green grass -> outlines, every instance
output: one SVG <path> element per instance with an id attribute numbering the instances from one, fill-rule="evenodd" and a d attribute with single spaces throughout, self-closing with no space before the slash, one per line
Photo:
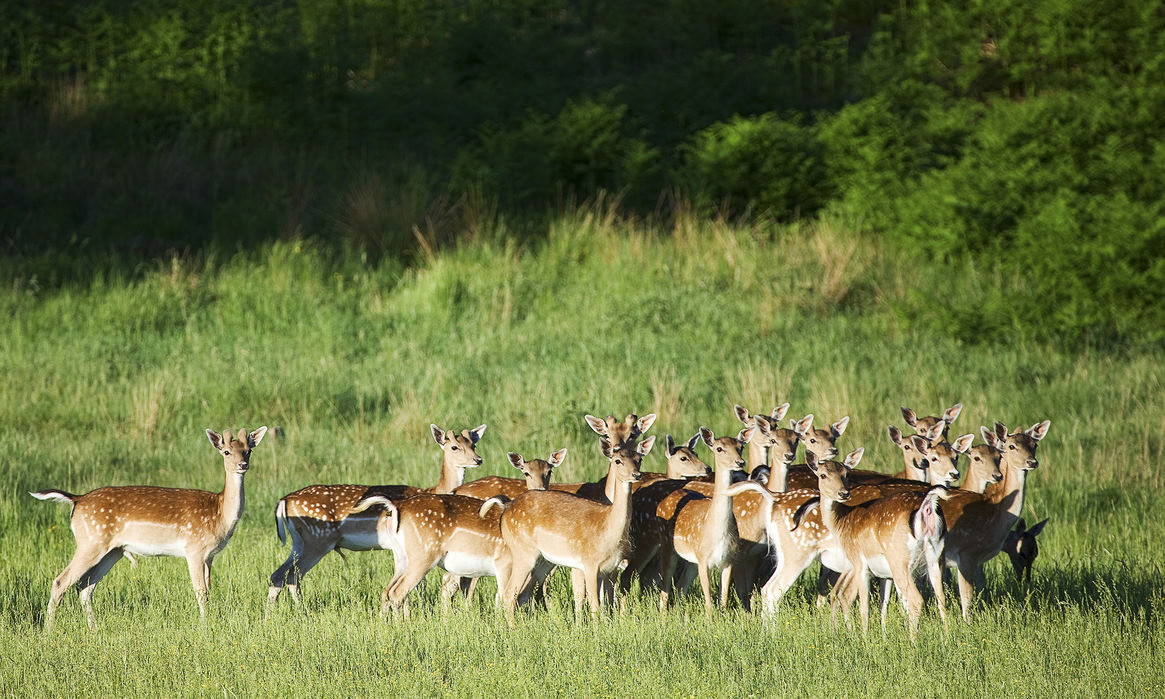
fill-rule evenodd
<path id="1" fill-rule="evenodd" d="M 486 222 L 466 244 L 441 251 L 416 270 L 327 254 L 304 242 L 277 243 L 224 259 L 175 260 L 126 279 L 99 276 L 91 286 L 42 292 L 9 269 L 0 294 L 0 486 L 0 687 L 9 695 L 244 695 L 461 694 L 707 695 L 936 694 L 1081 695 L 1162 693 L 1162 504 L 1165 405 L 1160 356 L 1065 352 L 1053 346 L 1012 340 L 1005 326 L 980 328 L 983 341 L 967 344 L 911 328 L 903 314 L 943 311 L 946 297 L 972 301 L 997 280 L 989 269 L 947 270 L 897 258 L 837 220 L 785 229 L 683 219 L 667 230 L 596 208 L 562 216 L 536 245 L 509 244 L 503 222 Z M 379 592 L 392 573 L 388 551 L 327 557 L 306 579 L 307 616 L 294 614 L 287 600 L 265 617 L 266 578 L 288 553 L 276 540 L 271 512 L 280 495 L 314 482 L 436 482 L 439 453 L 428 434 L 428 423 L 459 429 L 486 422 L 481 474 L 509 472 L 505 451 L 543 457 L 565 445 L 571 452 L 556 480 L 596 477 L 603 462 L 582 414 L 659 413 L 653 433 L 689 437 L 701 423 L 719 433 L 738 430 L 731 405 L 767 410 L 787 399 L 794 417 L 813 411 L 820 421 L 852 416 L 842 448 L 867 447 L 864 465 L 889 471 L 899 460 L 884 432 L 904 403 L 925 414 L 964 401 L 958 434 L 999 419 L 1016 428 L 1051 419 L 1023 514 L 1031 521 L 1049 517 L 1031 591 L 1020 590 L 1002 559 L 992 563 L 971 624 L 953 623 L 946 633 L 929 607 L 916 644 L 909 644 L 898 610 L 885 638 L 876 630 L 866 639 L 812 607 L 808 580 L 790 594 L 772 624 L 735 610 L 707 619 L 693 598 L 665 618 L 638 595 L 625 616 L 575 623 L 565 580 L 555 580 L 551 612 L 526 615 L 511 632 L 489 603 L 490 581 L 472 608 L 441 610 L 432 577 L 418 591 L 410 619 L 378 619 Z M 247 510 L 229 546 L 215 562 L 210 619 L 201 625 L 183 561 L 161 558 L 118 564 L 94 595 L 99 628 L 88 631 L 74 595 L 67 596 L 51 635 L 39 631 L 50 582 L 73 552 L 65 507 L 33 500 L 25 491 L 52 487 L 78 492 L 113 483 L 221 488 L 221 467 L 202 431 L 262 425 L 284 428 L 257 447 L 247 479 Z M 662 456 L 652 453 L 645 468 L 662 470 Z"/>

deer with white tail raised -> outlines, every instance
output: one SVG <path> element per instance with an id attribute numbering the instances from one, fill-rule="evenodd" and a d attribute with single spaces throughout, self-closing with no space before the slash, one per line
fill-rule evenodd
<path id="1" fill-rule="evenodd" d="M 162 555 L 186 558 L 201 616 L 205 617 L 211 567 L 215 556 L 226 546 L 244 509 L 244 477 L 248 469 L 252 449 L 260 443 L 268 428 L 262 427 L 252 432 L 240 431 L 236 436 L 207 429 L 206 434 L 212 446 L 223 455 L 226 484 L 221 492 L 147 486 L 120 486 L 99 488 L 82 495 L 51 489 L 29 493 L 35 498 L 70 504 L 72 508 L 70 523 L 77 545 L 73 558 L 53 583 L 45 618 L 45 629 L 51 627 L 55 611 L 68 589 L 76 585 L 89 625 L 93 626 L 92 596 L 96 585 L 126 553 L 149 556 Z"/>
<path id="2" fill-rule="evenodd" d="M 442 471 L 438 483 L 428 490 L 405 485 L 370 486 L 366 485 L 312 485 L 283 497 L 277 504 L 275 512 L 277 532 L 282 545 L 289 535 L 293 548 L 288 558 L 270 576 L 268 603 L 274 603 L 285 586 L 289 590 L 296 605 L 301 603 L 300 588 L 302 577 L 329 552 L 344 549 L 360 551 L 389 548 L 379 535 L 377 524 L 382 508 L 376 506 L 354 514 L 353 509 L 358 502 L 376 494 L 390 500 L 398 500 L 422 493 L 448 494 L 463 483 L 465 469 L 480 466 L 482 462 L 475 449 L 486 428 L 484 424 L 472 430 L 463 430 L 460 434 L 431 424 L 430 431 L 434 440 L 442 451 Z"/>

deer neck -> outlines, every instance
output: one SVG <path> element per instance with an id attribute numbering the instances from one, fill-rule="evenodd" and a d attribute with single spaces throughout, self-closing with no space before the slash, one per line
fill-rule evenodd
<path id="1" fill-rule="evenodd" d="M 1005 464 L 1004 478 L 1001 482 L 989 484 L 983 494 L 993 503 L 1003 508 L 1001 514 L 1010 521 L 1008 528 L 1017 520 L 1022 510 L 1026 487 L 1026 470 Z"/>
<path id="2" fill-rule="evenodd" d="M 442 468 L 441 475 L 436 485 L 432 488 L 430 492 L 436 494 L 451 494 L 453 490 L 462 485 L 464 481 L 465 468 L 460 466 L 455 466 L 450 463 L 447 453 L 442 460 Z"/>
<path id="3" fill-rule="evenodd" d="M 224 488 L 220 495 L 220 527 L 225 528 L 227 537 L 232 532 L 235 525 L 239 520 L 243 512 L 245 502 L 244 487 L 244 479 L 245 473 L 240 473 L 229 471 L 226 474 Z"/>
<path id="4" fill-rule="evenodd" d="M 770 465 L 770 474 L 767 486 L 770 492 L 786 492 L 788 489 L 789 464 L 782 459 Z"/>
<path id="5" fill-rule="evenodd" d="M 608 540 L 622 546 L 622 542 L 627 542 L 629 532 L 631 508 L 631 484 L 628 480 L 614 485 L 613 499 L 607 508 L 605 524 L 603 530 Z M 614 479 L 608 476 L 608 488 L 612 488 L 611 483 Z"/>
<path id="6" fill-rule="evenodd" d="M 760 443 L 760 439 L 749 441 L 748 448 L 748 462 L 749 474 L 756 468 L 766 464 L 766 448 Z"/>

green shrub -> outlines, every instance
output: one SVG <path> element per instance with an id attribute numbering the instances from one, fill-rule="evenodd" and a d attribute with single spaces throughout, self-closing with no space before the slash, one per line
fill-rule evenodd
<path id="1" fill-rule="evenodd" d="M 685 151 L 685 171 L 698 206 L 706 210 L 727 206 L 730 212 L 739 212 L 749 209 L 785 220 L 811 215 L 820 209 L 833 193 L 826 174 L 823 149 L 812 127 L 802 125 L 799 121 L 782 119 L 773 113 L 755 117 L 737 117 L 729 121 L 717 123 L 695 134 Z"/>

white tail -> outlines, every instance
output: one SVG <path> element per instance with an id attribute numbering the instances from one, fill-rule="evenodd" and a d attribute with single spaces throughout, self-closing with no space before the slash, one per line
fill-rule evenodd
<path id="1" fill-rule="evenodd" d="M 237 436 L 206 429 L 208 440 L 223 456 L 226 479 L 222 492 L 143 486 L 104 487 L 79 496 L 57 490 L 47 490 L 31 493 L 35 498 L 72 504 L 70 525 L 78 545 L 70 563 L 54 581 L 45 617 L 45 627 L 50 628 L 55 611 L 66 591 L 76 584 L 89 624 L 93 626 L 92 597 L 95 586 L 124 554 L 177 556 L 186 558 L 201 615 L 205 617 L 211 567 L 215 555 L 226 546 L 242 513 L 244 505 L 243 479 L 248 469 L 251 451 L 262 440 L 268 428 L 262 427 L 252 432 L 240 431 Z"/>
<path id="2" fill-rule="evenodd" d="M 432 437 L 442 450 L 442 472 L 437 485 L 427 490 L 405 485 L 372 486 L 360 485 L 312 485 L 285 496 L 276 507 L 277 532 L 282 529 L 290 535 L 292 546 L 290 556 L 271 574 L 268 601 L 274 603 L 285 586 L 297 605 L 301 603 L 300 588 L 302 577 L 329 552 L 344 549 L 361 551 L 385 548 L 377 532 L 378 510 L 368 510 L 349 517 L 357 503 L 373 495 L 379 495 L 393 501 L 425 492 L 449 493 L 463 482 L 465 469 L 479 466 L 482 461 L 474 449 L 486 429 L 484 424 L 472 430 L 463 430 L 460 434 L 430 425 Z"/>
<path id="3" fill-rule="evenodd" d="M 942 555 L 945 539 L 945 527 L 935 499 L 946 496 L 946 488 L 938 485 L 926 493 L 906 492 L 880 498 L 855 507 L 846 503 L 852 498 L 847 472 L 860 462 L 862 453 L 860 449 L 848 455 L 844 463 L 818 460 L 810 455 L 806 462 L 818 477 L 822 520 L 845 553 L 851 566 L 850 585 L 841 593 L 843 598 L 851 596 L 855 590 L 859 599 L 863 633 L 868 629 L 870 576 L 892 579 L 907 608 L 910 636 L 914 637 L 924 601 L 915 583 L 915 572 L 925 565 L 942 619 L 946 620 L 941 577 Z"/>

